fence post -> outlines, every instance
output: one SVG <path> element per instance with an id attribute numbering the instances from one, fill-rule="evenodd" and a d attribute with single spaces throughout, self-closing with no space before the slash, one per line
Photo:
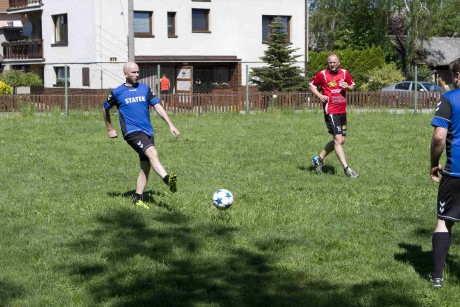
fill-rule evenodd
<path id="1" fill-rule="evenodd" d="M 248 65 L 246 65 L 246 114 L 249 114 L 249 74 Z"/>
<path id="2" fill-rule="evenodd" d="M 160 75 L 161 77 L 160 72 L 160 64 L 158 64 L 157 67 L 157 92 L 156 92 L 157 94 L 160 98 L 161 101 L 161 97 L 160 82 Z"/>
<path id="3" fill-rule="evenodd" d="M 66 64 L 64 67 L 64 80 L 65 98 L 65 112 L 68 117 L 69 114 L 69 108 L 68 91 L 68 67 Z"/>
<path id="4" fill-rule="evenodd" d="M 418 69 L 417 64 L 415 64 L 415 81 L 414 86 L 415 86 L 414 103 L 414 113 L 417 113 L 417 109 L 418 95 L 418 91 L 417 87 L 418 83 L 417 81 Z"/>

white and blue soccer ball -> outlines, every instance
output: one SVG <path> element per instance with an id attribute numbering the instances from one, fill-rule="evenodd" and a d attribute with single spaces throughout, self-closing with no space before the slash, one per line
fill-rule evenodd
<path id="1" fill-rule="evenodd" d="M 213 198 L 213 203 L 215 207 L 222 210 L 225 209 L 229 208 L 232 204 L 234 199 L 232 194 L 229 190 L 225 189 L 219 189 L 214 193 Z"/>

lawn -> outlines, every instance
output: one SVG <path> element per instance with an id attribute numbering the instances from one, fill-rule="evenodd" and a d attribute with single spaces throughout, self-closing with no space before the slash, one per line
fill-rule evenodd
<path id="1" fill-rule="evenodd" d="M 350 166 L 361 174 L 357 179 L 346 178 L 335 155 L 328 156 L 322 176 L 312 171 L 309 159 L 329 140 L 320 111 L 293 112 L 276 110 L 257 114 L 170 115 L 182 135 L 177 139 L 172 137 L 163 121 L 157 116 L 151 117 L 156 133 L 156 145 L 166 170 L 178 173 L 178 192 L 172 195 L 161 179 L 152 174 L 144 197 L 151 209 L 135 208 L 130 204 L 138 171 L 138 161 L 135 152 L 121 139 L 109 140 L 100 114 L 20 114 L 0 117 L 0 187 L 1 222 L 0 227 L 0 306 L 94 306 L 439 306 L 454 306 L 460 301 L 460 241 L 456 227 L 445 273 L 445 288 L 435 291 L 426 279 L 431 267 L 431 235 L 435 222 L 435 205 L 437 186 L 429 178 L 429 146 L 433 129 L 430 125 L 432 114 L 391 114 L 383 110 L 364 111 L 351 110 L 349 114 L 348 135 L 345 151 Z M 211 196 L 219 187 L 233 191 L 235 200 L 230 210 L 220 211 L 212 206 Z"/>

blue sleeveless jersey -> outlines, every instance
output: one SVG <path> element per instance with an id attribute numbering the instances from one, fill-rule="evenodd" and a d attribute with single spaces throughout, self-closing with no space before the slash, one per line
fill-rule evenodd
<path id="1" fill-rule="evenodd" d="M 448 130 L 446 142 L 446 158 L 447 158 L 443 173 L 454 177 L 460 177 L 460 89 L 456 89 L 448 92 L 442 95 L 434 116 L 431 122 L 431 126 L 445 128 Z"/>
<path id="2" fill-rule="evenodd" d="M 142 83 L 138 83 L 134 86 L 130 87 L 123 84 L 112 90 L 104 104 L 104 108 L 108 110 L 116 105 L 119 114 L 121 131 L 124 138 L 129 134 L 136 132 L 143 132 L 150 136 L 154 135 L 154 131 L 150 119 L 149 105 L 152 106 L 160 102 L 159 98 L 155 95 L 150 87 Z"/>

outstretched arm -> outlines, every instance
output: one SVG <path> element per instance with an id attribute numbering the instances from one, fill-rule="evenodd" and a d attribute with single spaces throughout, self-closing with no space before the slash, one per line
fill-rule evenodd
<path id="1" fill-rule="evenodd" d="M 155 109 L 158 114 L 168 125 L 173 136 L 178 137 L 180 136 L 180 132 L 179 131 L 174 125 L 167 114 L 167 113 L 161 104 L 162 103 L 156 103 L 154 106 Z"/>
<path id="2" fill-rule="evenodd" d="M 114 130 L 112 125 L 110 115 L 110 111 L 105 109 L 105 107 L 103 107 L 103 117 L 107 130 L 107 132 L 110 138 L 115 138 L 117 137 L 117 133 L 116 130 Z"/>

